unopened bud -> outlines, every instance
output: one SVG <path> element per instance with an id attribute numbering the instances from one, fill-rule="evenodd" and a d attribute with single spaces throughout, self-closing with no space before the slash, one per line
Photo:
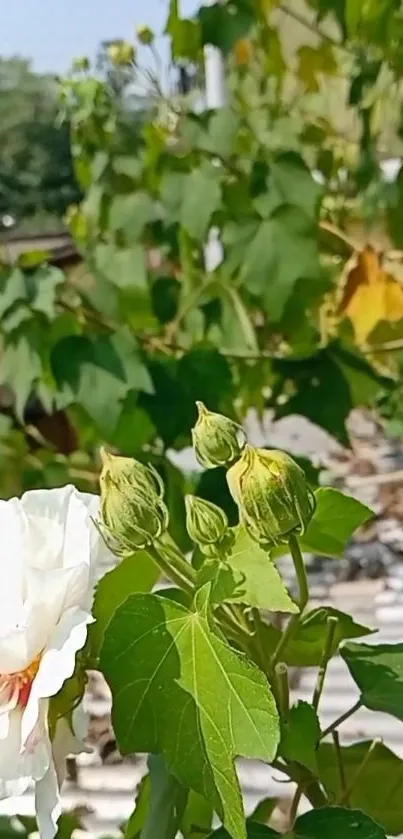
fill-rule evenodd
<path id="1" fill-rule="evenodd" d="M 289 455 L 281 451 L 260 449 L 247 445 L 240 459 L 228 470 L 227 477 L 229 489 L 239 509 L 241 520 L 253 539 L 262 544 L 274 546 L 287 540 L 291 534 L 304 532 L 315 510 L 315 497 L 308 485 L 303 471 Z"/>
<path id="2" fill-rule="evenodd" d="M 103 465 L 100 477 L 101 497 L 101 530 L 113 552 L 118 555 L 125 556 L 150 544 L 161 536 L 168 526 L 168 512 L 163 500 L 163 484 L 157 472 L 152 468 L 130 458 L 114 456 L 102 450 L 101 454 Z"/>
<path id="3" fill-rule="evenodd" d="M 126 41 L 121 41 L 109 45 L 107 49 L 107 55 L 111 62 L 116 66 L 127 66 L 133 63 L 135 56 L 135 50 L 133 45 Z"/>
<path id="4" fill-rule="evenodd" d="M 221 508 L 208 501 L 192 495 L 185 496 L 186 516 L 186 526 L 190 538 L 201 546 L 208 545 L 213 545 L 221 541 L 227 532 L 228 526 L 227 516 Z"/>
<path id="5" fill-rule="evenodd" d="M 154 42 L 155 37 L 154 33 L 152 29 L 146 25 L 139 25 L 136 30 L 136 34 L 139 41 L 144 45 L 150 45 Z"/>
<path id="6" fill-rule="evenodd" d="M 196 423 L 192 431 L 192 439 L 197 459 L 204 468 L 213 468 L 219 466 L 229 465 L 240 456 L 246 441 L 246 436 L 241 426 L 225 416 L 208 410 L 202 402 L 196 402 L 199 415 Z"/>
<path id="7" fill-rule="evenodd" d="M 83 56 L 74 60 L 72 67 L 73 71 L 76 72 L 81 72 L 88 71 L 90 68 L 90 62 L 88 58 L 89 57 Z"/>

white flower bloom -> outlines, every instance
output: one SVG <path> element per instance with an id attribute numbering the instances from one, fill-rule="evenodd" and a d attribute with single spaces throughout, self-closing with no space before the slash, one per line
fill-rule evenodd
<path id="1" fill-rule="evenodd" d="M 111 563 L 111 558 L 92 521 L 98 511 L 98 497 L 80 493 L 71 485 L 60 489 L 32 491 L 6 502 L 0 500 L 0 529 L 2 540 L 0 559 L 0 798 L 21 794 L 32 780 L 36 786 L 35 795 L 39 830 L 43 839 L 53 839 L 60 810 L 58 774 L 61 781 L 61 766 L 67 753 L 83 750 L 71 733 L 65 720 L 58 721 L 53 745 L 48 733 L 48 714 L 49 698 L 55 695 L 74 671 L 76 654 L 85 645 L 88 624 L 93 620 L 91 616 L 94 582 Z"/>

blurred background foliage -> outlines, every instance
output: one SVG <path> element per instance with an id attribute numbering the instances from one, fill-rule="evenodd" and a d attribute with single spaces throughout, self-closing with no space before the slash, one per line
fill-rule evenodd
<path id="1" fill-rule="evenodd" d="M 350 445 L 346 422 L 353 407 L 370 407 L 393 434 L 402 434 L 401 368 L 403 363 L 403 168 L 403 17 L 396 0 L 230 0 L 201 8 L 192 19 L 182 19 L 178 0 L 170 0 L 166 26 L 172 58 L 169 74 L 163 71 L 152 33 L 141 28 L 132 44 L 120 40 L 102 44 L 94 67 L 81 57 L 65 80 L 37 76 L 22 59 L 0 62 L 0 194 L 3 252 L 0 279 L 0 491 L 4 498 L 30 487 L 58 485 L 70 480 L 83 489 L 96 490 L 99 445 L 154 463 L 164 476 L 174 533 L 183 548 L 187 546 L 183 520 L 183 492 L 190 489 L 231 509 L 220 470 L 205 475 L 183 474 L 169 454 L 189 446 L 196 399 L 242 421 L 253 408 L 261 418 L 269 409 L 275 418 L 298 414 L 323 428 L 344 446 Z M 226 58 L 228 105 L 214 112 L 205 108 L 203 48 L 210 43 L 220 48 Z M 206 259 L 206 244 L 213 234 L 223 260 Z M 67 225 L 71 233 L 54 248 L 45 231 L 64 231 Z M 150 52 L 150 63 L 138 63 L 139 40 Z M 25 233 L 28 238 L 13 251 L 9 243 Z"/>

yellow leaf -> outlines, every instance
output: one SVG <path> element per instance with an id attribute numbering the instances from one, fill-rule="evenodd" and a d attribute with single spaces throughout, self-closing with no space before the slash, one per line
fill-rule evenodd
<path id="1" fill-rule="evenodd" d="M 325 42 L 317 49 L 309 46 L 302 46 L 298 51 L 299 64 L 297 71 L 298 76 L 308 91 L 316 93 L 319 89 L 319 78 L 320 74 L 331 75 L 335 75 L 338 69 L 337 64 L 332 47 L 329 43 Z"/>
<path id="2" fill-rule="evenodd" d="M 236 62 L 238 66 L 243 66 L 248 64 L 251 58 L 252 53 L 252 49 L 251 42 L 248 38 L 242 38 L 237 41 L 235 45 L 235 54 Z"/>
<path id="3" fill-rule="evenodd" d="M 399 321 L 403 318 L 403 288 L 395 278 L 384 270 L 380 261 L 379 255 L 372 247 L 368 246 L 362 251 L 357 253 L 353 258 L 353 265 L 349 262 L 346 267 L 347 275 L 338 309 L 338 314 L 349 318 L 353 326 L 358 344 L 367 342 L 370 334 L 379 322 L 384 321 L 391 323 Z"/>

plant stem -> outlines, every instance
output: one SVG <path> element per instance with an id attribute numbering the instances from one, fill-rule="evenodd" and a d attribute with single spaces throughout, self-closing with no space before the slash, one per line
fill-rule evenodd
<path id="1" fill-rule="evenodd" d="M 272 669 L 279 659 L 288 643 L 294 635 L 295 631 L 298 626 L 309 598 L 309 593 L 308 584 L 305 566 L 303 558 L 297 538 L 293 533 L 289 538 L 288 544 L 293 561 L 298 583 L 299 591 L 298 605 L 299 603 L 300 613 L 292 616 L 287 625 L 272 656 L 271 663 Z"/>
<path id="2" fill-rule="evenodd" d="M 259 609 L 255 607 L 252 609 L 253 623 L 254 629 L 255 631 L 254 636 L 256 652 L 258 653 L 258 655 L 260 666 L 263 672 L 267 673 L 267 659 L 264 647 L 264 642 L 262 634 L 262 620 Z M 271 676 L 271 671 L 270 674 L 266 674 Z"/>
<path id="3" fill-rule="evenodd" d="M 302 554 L 297 537 L 293 533 L 289 538 L 288 542 L 295 569 L 297 577 L 299 589 L 299 601 L 298 601 L 301 614 L 304 610 L 308 602 L 309 596 L 308 582 L 304 560 Z"/>
<path id="4" fill-rule="evenodd" d="M 154 560 L 162 572 L 169 580 L 177 585 L 187 593 L 192 594 L 194 586 L 194 573 L 192 568 L 180 554 L 172 550 L 164 544 L 156 542 L 152 545 L 147 547 L 147 551 Z"/>
<path id="5" fill-rule="evenodd" d="M 349 798 L 342 756 L 338 731 L 332 732 L 333 741 L 335 749 L 337 763 L 339 774 L 341 795 L 344 796 L 344 801 L 349 807 L 350 805 Z"/>
<path id="6" fill-rule="evenodd" d="M 280 715 L 284 720 L 288 717 L 289 709 L 289 692 L 288 671 L 286 665 L 282 662 L 278 662 L 275 667 L 275 679 L 277 699 Z"/>
<path id="7" fill-rule="evenodd" d="M 342 804 L 347 802 L 357 783 L 367 765 L 376 746 L 381 742 L 381 738 L 377 738 L 372 741 L 350 785 L 341 795 L 337 803 Z"/>
<path id="8" fill-rule="evenodd" d="M 312 703 L 315 710 L 317 710 L 323 689 L 328 663 L 332 656 L 333 650 L 334 639 L 338 621 L 337 617 L 329 616 L 327 619 L 327 628 L 325 644 L 318 672 L 317 680 L 314 691 Z"/>
<path id="9" fill-rule="evenodd" d="M 302 786 L 298 785 L 293 798 L 290 810 L 289 819 L 289 825 L 291 831 L 298 813 L 298 807 L 302 796 L 304 791 Z"/>
<path id="10" fill-rule="evenodd" d="M 336 730 L 342 723 L 350 717 L 357 711 L 358 711 L 362 704 L 360 698 L 354 705 L 338 718 L 322 732 L 321 740 L 329 734 Z"/>
<path id="11" fill-rule="evenodd" d="M 291 765 L 285 764 L 276 759 L 272 764 L 273 768 L 281 772 L 293 781 L 304 788 L 304 794 L 314 808 L 319 808 L 324 806 L 328 803 L 328 799 L 322 790 L 318 782 L 308 770 L 304 770 L 300 768 L 295 764 Z"/>

